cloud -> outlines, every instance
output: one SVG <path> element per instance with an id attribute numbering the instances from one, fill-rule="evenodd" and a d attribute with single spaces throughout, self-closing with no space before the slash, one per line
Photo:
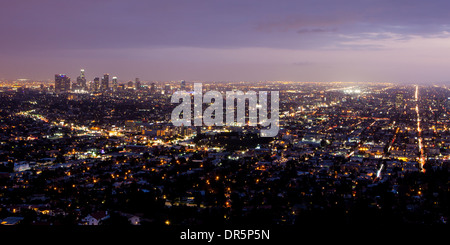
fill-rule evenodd
<path id="1" fill-rule="evenodd" d="M 449 77 L 448 68 L 441 67 L 448 63 L 447 43 L 450 38 L 450 1 L 396 0 L 348 0 L 344 1 L 328 0 L 271 1 L 265 0 L 230 0 L 224 1 L 202 0 L 172 0 L 158 1 L 136 0 L 132 1 L 104 0 L 99 1 L 83 0 L 72 1 L 48 0 L 36 1 L 25 0 L 21 1 L 5 1 L 0 9 L 0 63 L 9 74 L 40 72 L 46 76 L 69 65 L 75 71 L 90 62 L 99 73 L 110 70 L 121 70 L 130 71 L 145 70 L 147 65 L 153 67 L 148 77 L 159 75 L 162 79 L 177 71 L 177 79 L 196 70 L 200 79 L 202 73 L 209 72 L 211 76 L 220 78 L 236 70 L 236 79 L 252 69 L 252 76 L 261 79 L 271 75 L 275 79 L 279 76 L 303 76 L 307 71 L 311 80 L 318 75 L 325 79 L 351 74 L 360 67 L 369 71 L 379 69 L 380 77 L 387 70 L 394 74 L 399 64 L 411 62 L 416 54 L 429 63 L 418 63 L 414 68 L 419 72 L 420 66 L 439 67 L 443 71 L 433 70 L 435 74 Z M 333 67 L 325 71 L 316 71 L 313 67 Z M 392 64 L 392 57 L 395 52 L 396 63 Z M 426 59 L 431 52 L 433 59 Z"/>
<path id="2" fill-rule="evenodd" d="M 5 3 L 0 10 L 0 33 L 7 33 L 2 36 L 0 53 L 28 51 L 35 49 L 86 49 L 111 48 L 164 47 L 207 47 L 216 48 L 261 47 L 296 49 L 320 48 L 339 41 L 340 34 L 357 36 L 362 33 L 390 33 L 402 34 L 404 39 L 409 35 L 431 35 L 450 30 L 449 2 L 444 0 L 429 2 L 415 0 L 401 1 L 343 1 L 327 0 L 278 1 L 259 1 L 255 0 L 241 1 L 234 0 L 226 1 L 215 1 L 193 0 L 188 2 L 172 0 L 162 1 L 148 1 L 138 0 L 130 2 L 112 0 L 96 1 L 69 1 L 43 0 L 38 2 L 34 1 L 16 1 Z M 306 34 L 326 34 L 329 36 L 313 35 Z M 381 37 L 372 36 L 376 39 Z"/>
<path id="3" fill-rule="evenodd" d="M 330 28 L 312 27 L 314 28 L 302 28 L 296 32 L 300 34 L 311 33 L 323 33 L 336 32 L 337 30 L 338 29 L 334 27 Z"/>

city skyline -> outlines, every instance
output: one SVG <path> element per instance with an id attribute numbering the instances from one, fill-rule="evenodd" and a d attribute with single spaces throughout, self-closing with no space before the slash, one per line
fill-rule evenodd
<path id="1" fill-rule="evenodd" d="M 0 64 L 2 68 L 0 79 L 18 79 L 51 80 L 56 71 L 76 78 L 80 68 L 86 68 L 90 77 L 99 76 L 112 70 L 119 79 L 139 77 L 144 80 L 231 81 L 279 81 L 410 82 L 445 82 L 450 80 L 446 63 L 450 61 L 448 2 L 444 1 L 425 2 L 421 1 L 281 1 L 189 1 L 135 1 L 131 3 L 120 1 L 49 1 L 42 2 L 25 1 L 5 3 L 0 12 L 0 31 L 5 34 L 0 42 Z"/>
<path id="2" fill-rule="evenodd" d="M 150 242 L 162 240 L 166 243 L 190 241 L 263 240 L 279 243 L 306 240 L 352 242 L 370 238 L 393 242 L 423 237 L 431 241 L 439 227 L 447 228 L 450 215 L 450 99 L 450 1 L 388 0 L 132 0 L 65 0 L 3 1 L 0 10 L 0 196 L 0 228 L 17 239 L 29 227 L 38 227 L 36 237 L 52 238 L 66 230 L 82 240 L 98 231 L 101 240 L 125 235 L 127 241 L 141 235 Z M 130 236 L 123 231 L 133 231 Z"/>

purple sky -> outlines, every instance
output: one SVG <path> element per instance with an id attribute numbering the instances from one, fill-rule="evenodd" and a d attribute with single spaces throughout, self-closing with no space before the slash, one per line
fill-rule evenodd
<path id="1" fill-rule="evenodd" d="M 139 76 L 142 80 L 233 81 L 285 80 L 296 81 L 356 81 L 421 82 L 450 81 L 450 1 L 384 0 L 362 0 L 348 1 L 326 0 L 295 1 L 233 0 L 164 0 L 160 1 L 142 0 L 79 0 L 75 1 L 59 0 L 23 0 L 19 1 L 3 1 L 0 8 L 0 79 L 26 78 L 47 80 L 53 78 L 55 73 L 65 73 L 75 79 L 81 68 L 85 68 L 88 80 L 107 72 L 125 82 Z"/>

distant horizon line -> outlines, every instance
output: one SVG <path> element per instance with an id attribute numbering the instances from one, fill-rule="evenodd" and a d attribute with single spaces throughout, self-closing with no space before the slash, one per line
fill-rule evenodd
<path id="1" fill-rule="evenodd" d="M 199 79 L 191 80 L 184 79 L 174 80 L 143 80 L 138 77 L 132 79 L 124 80 L 119 80 L 119 82 L 124 82 L 135 81 L 136 78 L 140 79 L 140 83 L 154 83 L 152 82 L 161 83 L 175 83 L 179 82 L 184 81 L 191 83 L 199 82 L 214 83 L 252 83 L 256 82 L 261 83 L 319 83 L 344 83 L 365 84 L 369 83 L 384 84 L 409 85 L 423 85 L 446 84 L 450 84 L 450 79 L 449 81 L 419 82 L 400 82 L 378 81 L 303 81 L 281 80 L 267 80 L 263 81 L 259 80 L 233 80 L 229 81 L 219 80 L 197 80 Z M 37 82 L 48 83 L 54 83 L 56 80 L 48 79 L 44 80 L 38 79 L 20 78 L 14 79 L 9 79 L 1 78 L 0 83 L 6 82 L 29 83 Z M 87 81 L 93 81 L 92 79 Z M 69 78 L 73 78 L 69 76 Z"/>

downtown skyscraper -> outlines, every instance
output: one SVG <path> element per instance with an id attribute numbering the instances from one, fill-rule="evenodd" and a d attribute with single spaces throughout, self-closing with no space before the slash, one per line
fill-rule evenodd
<path id="1" fill-rule="evenodd" d="M 81 74 L 77 78 L 76 84 L 73 85 L 72 90 L 82 90 L 87 91 L 87 84 L 85 75 L 85 71 L 86 70 L 82 69 L 80 71 Z"/>
<path id="2" fill-rule="evenodd" d="M 62 93 L 69 92 L 70 88 L 70 77 L 69 77 L 64 74 L 55 74 L 55 93 L 60 94 L 58 93 Z"/>
<path id="3" fill-rule="evenodd" d="M 112 76 L 112 85 L 113 91 L 117 91 L 118 87 L 118 79 L 115 75 L 113 78 Z"/>
<path id="4" fill-rule="evenodd" d="M 100 88 L 100 79 L 99 77 L 95 77 L 91 87 L 91 91 L 96 92 L 98 92 Z"/>
<path id="5" fill-rule="evenodd" d="M 139 78 L 136 78 L 135 81 L 135 88 L 136 90 L 140 90 L 141 88 L 141 83 Z"/>
<path id="6" fill-rule="evenodd" d="M 101 81 L 101 90 L 102 92 L 110 90 L 109 89 L 109 74 L 104 74 Z"/>

